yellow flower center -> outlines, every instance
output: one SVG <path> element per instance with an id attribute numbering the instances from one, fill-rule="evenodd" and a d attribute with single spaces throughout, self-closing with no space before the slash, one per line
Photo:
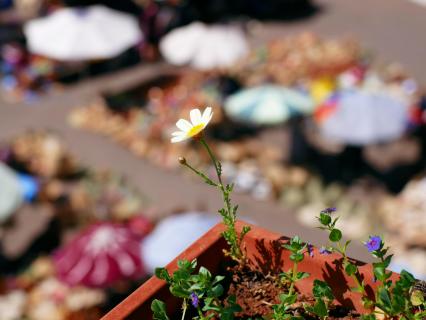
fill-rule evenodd
<path id="1" fill-rule="evenodd" d="M 204 124 L 199 124 L 195 126 L 194 126 L 188 131 L 187 136 L 192 137 L 196 136 L 199 133 L 204 129 Z"/>

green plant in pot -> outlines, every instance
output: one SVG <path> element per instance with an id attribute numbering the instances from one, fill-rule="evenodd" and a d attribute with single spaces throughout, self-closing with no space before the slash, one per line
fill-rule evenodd
<path id="1" fill-rule="evenodd" d="M 326 281 L 312 277 L 309 273 L 299 270 L 299 266 L 306 262 L 307 257 L 314 259 L 313 246 L 304 242 L 297 236 L 281 244 L 283 250 L 288 250 L 291 267 L 287 272 L 262 274 L 257 270 L 252 270 L 244 246 L 245 238 L 250 231 L 250 226 L 236 227 L 238 206 L 233 204 L 231 200 L 233 185 L 225 184 L 222 179 L 222 167 L 203 136 L 203 131 L 213 116 L 210 108 L 206 108 L 202 114 L 197 108 L 190 112 L 190 122 L 181 118 L 176 125 L 181 130 L 173 133 L 171 142 L 175 143 L 192 138 L 203 146 L 211 160 L 216 172 L 216 179 L 193 167 L 184 157 L 179 157 L 179 162 L 198 176 L 208 185 L 220 191 L 225 205 L 218 211 L 222 218 L 225 228 L 222 235 L 228 246 L 223 255 L 234 261 L 234 266 L 228 268 L 228 280 L 225 276 L 214 275 L 203 266 L 197 268 L 197 261 L 179 260 L 175 271 L 170 273 L 164 268 L 156 268 L 155 276 L 167 283 L 170 293 L 181 300 L 181 311 L 178 319 L 196 319 L 200 320 L 221 319 L 227 320 L 238 319 L 270 319 L 274 320 L 325 319 L 387 319 L 421 320 L 426 318 L 424 291 L 411 274 L 403 270 L 398 280 L 393 280 L 393 273 L 387 270 L 392 258 L 380 237 L 372 237 L 364 244 L 378 261 L 372 264 L 373 272 L 377 286 L 373 297 L 367 292 L 367 288 L 356 262 L 347 256 L 347 251 L 350 241 L 342 243 L 343 235 L 337 227 L 338 218 L 333 216 L 335 208 L 329 208 L 322 211 L 319 216 L 320 228 L 328 232 L 329 243 L 316 252 L 323 255 L 334 254 L 342 260 L 343 270 L 356 286 L 350 289 L 358 293 L 366 312 L 362 315 L 349 312 L 339 316 L 332 288 Z M 247 288 L 257 295 L 255 302 L 262 304 L 259 312 L 250 313 L 246 310 L 247 306 L 238 305 L 242 302 L 241 297 L 237 297 L 226 283 L 233 282 L 236 278 L 241 280 Z M 151 304 L 154 319 L 159 320 L 173 319 L 167 313 L 166 303 L 154 298 Z M 312 281 L 312 293 L 308 296 L 302 295 L 298 290 L 298 282 Z M 273 290 L 274 296 L 268 290 L 256 288 L 257 284 L 265 279 Z M 260 282 L 252 282 L 244 280 L 249 275 L 260 278 Z M 174 313 L 173 320 L 177 317 Z"/>

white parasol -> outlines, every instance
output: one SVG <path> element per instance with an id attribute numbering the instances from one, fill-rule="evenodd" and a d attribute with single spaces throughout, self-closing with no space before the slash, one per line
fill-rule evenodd
<path id="1" fill-rule="evenodd" d="M 243 33 L 236 27 L 221 25 L 208 26 L 200 22 L 195 22 L 191 24 L 174 30 L 164 36 L 160 43 L 160 50 L 165 59 L 171 64 L 180 65 L 189 64 L 195 68 L 205 70 L 223 67 L 228 67 L 247 54 L 249 47 L 246 39 Z"/>
<path id="2" fill-rule="evenodd" d="M 94 59 L 105 59 L 114 57 L 135 45 L 142 39 L 142 34 L 138 24 L 137 19 L 127 14 L 99 5 L 82 8 L 64 8 L 58 10 L 49 16 L 32 20 L 25 24 L 24 28 L 24 32 L 28 42 L 28 47 L 31 52 L 55 59 L 65 61 L 91 60 Z"/>

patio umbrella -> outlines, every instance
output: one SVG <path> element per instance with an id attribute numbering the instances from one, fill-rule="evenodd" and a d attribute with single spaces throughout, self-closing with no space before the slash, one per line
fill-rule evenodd
<path id="1" fill-rule="evenodd" d="M 0 223 L 1 223 L 7 220 L 23 202 L 23 196 L 20 182 L 17 175 L 10 169 L 5 164 L 0 163 Z"/>
<path id="2" fill-rule="evenodd" d="M 127 14 L 99 5 L 95 5 L 83 8 L 63 8 L 46 17 L 32 20 L 25 24 L 24 28 L 24 32 L 28 42 L 28 47 L 31 52 L 51 58 L 64 61 L 78 61 L 83 60 L 106 59 L 114 57 L 135 45 L 142 39 L 142 34 L 138 25 L 137 19 Z"/>
<path id="3" fill-rule="evenodd" d="M 92 287 L 105 287 L 119 280 L 134 278 L 144 275 L 139 247 L 140 243 L 140 238 L 130 231 L 126 226 L 107 222 L 92 225 L 78 235 L 69 243 L 57 251 L 54 255 L 54 263 L 59 278 L 66 283 L 73 285 L 80 284 Z"/>
<path id="4" fill-rule="evenodd" d="M 409 121 L 409 106 L 405 103 L 390 96 L 384 92 L 369 92 L 361 90 L 342 90 L 330 99 L 333 103 L 325 103 L 323 107 L 319 107 L 317 114 L 322 114 L 322 117 L 317 117 L 321 133 L 327 138 L 350 145 L 366 145 L 374 143 L 391 141 L 398 138 L 403 135 L 407 128 Z"/>
<path id="5" fill-rule="evenodd" d="M 294 89 L 273 85 L 264 85 L 243 90 L 230 96 L 225 100 L 224 107 L 228 116 L 237 121 L 258 125 L 273 125 L 285 122 L 290 118 L 297 115 L 308 114 L 312 112 L 315 104 L 309 96 Z"/>
<path id="6" fill-rule="evenodd" d="M 218 215 L 207 214 L 203 214 L 196 212 L 189 212 L 187 213 L 179 214 L 166 218 L 160 222 L 153 231 L 142 241 L 141 248 L 144 265 L 149 272 L 153 273 L 156 267 L 160 267 L 164 266 L 217 223 L 221 220 Z"/>
<path id="7" fill-rule="evenodd" d="M 199 22 L 195 22 L 191 24 L 174 30 L 164 36 L 160 43 L 160 49 L 161 53 L 168 62 L 172 64 L 179 65 L 189 64 L 198 69 L 205 70 L 230 66 L 248 53 L 248 45 L 245 36 L 238 28 L 229 26 L 219 25 L 208 26 Z"/>

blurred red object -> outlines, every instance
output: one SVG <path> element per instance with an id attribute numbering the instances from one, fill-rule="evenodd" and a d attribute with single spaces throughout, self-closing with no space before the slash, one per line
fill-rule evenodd
<path id="1" fill-rule="evenodd" d="M 105 222 L 91 225 L 79 234 L 71 241 L 56 252 L 53 257 L 56 270 L 58 276 L 61 280 L 70 285 L 85 285 L 91 287 L 106 287 L 111 285 L 120 280 L 133 279 L 147 275 L 142 266 L 140 244 L 141 237 L 137 235 L 126 226 L 119 224 Z"/>
<path id="2" fill-rule="evenodd" d="M 132 217 L 128 223 L 130 230 L 138 236 L 143 237 L 147 235 L 147 234 L 151 232 L 154 226 L 152 222 L 147 218 L 143 215 L 139 215 Z"/>

